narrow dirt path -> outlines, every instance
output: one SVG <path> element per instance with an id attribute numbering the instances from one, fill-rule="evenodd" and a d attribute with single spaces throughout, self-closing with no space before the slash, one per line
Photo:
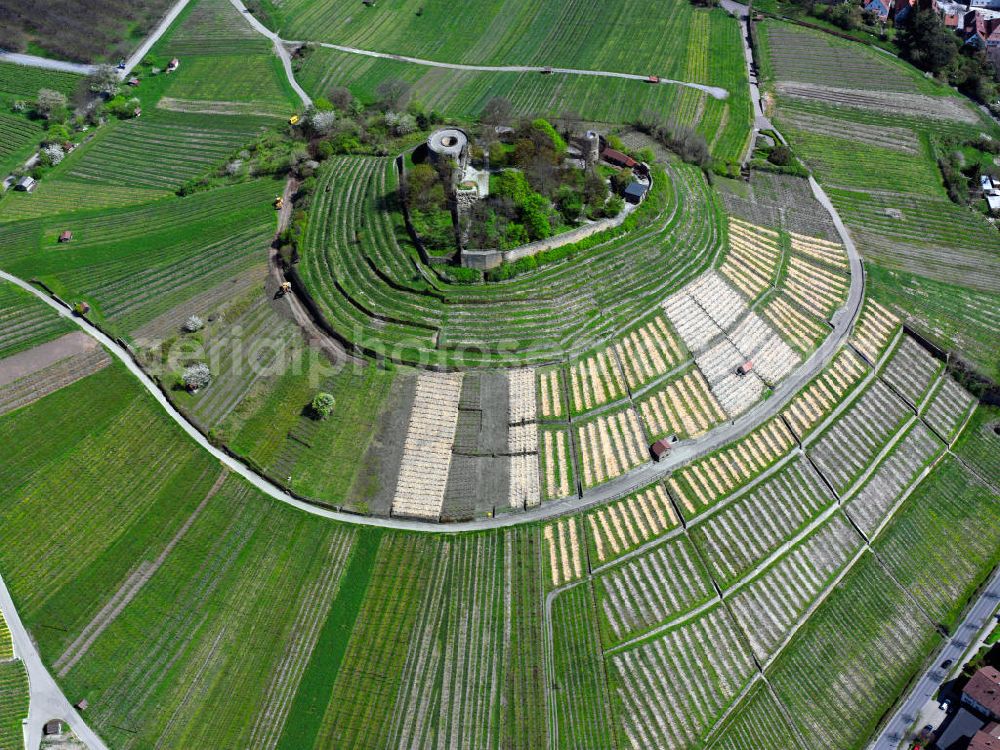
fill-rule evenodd
<path id="1" fill-rule="evenodd" d="M 278 237 L 289 227 L 293 208 L 291 199 L 298 187 L 298 182 L 292 177 L 286 181 L 282 196 L 283 205 L 278 217 L 278 225 L 274 240 L 269 248 L 268 255 L 268 276 L 265 287 L 265 291 L 272 307 L 284 318 L 289 319 L 296 323 L 309 345 L 320 350 L 335 364 L 361 361 L 352 354 L 336 339 L 321 328 L 305 306 L 294 292 L 279 296 L 278 294 L 281 284 L 286 281 L 280 257 Z"/>
<path id="2" fill-rule="evenodd" d="M 462 71 L 535 73 L 550 72 L 554 74 L 563 74 L 612 78 L 642 81 L 649 81 L 649 74 L 637 74 L 608 71 L 542 66 L 509 65 L 501 66 L 449 63 L 389 53 L 380 52 L 329 43 L 318 43 L 319 46 L 347 53 L 383 59 L 387 59 L 424 66 Z M 698 90 L 720 100 L 727 98 L 729 92 L 723 88 L 665 78 L 658 78 L 658 84 L 677 85 Z M 298 41 L 289 41 L 288 44 L 302 44 Z"/>

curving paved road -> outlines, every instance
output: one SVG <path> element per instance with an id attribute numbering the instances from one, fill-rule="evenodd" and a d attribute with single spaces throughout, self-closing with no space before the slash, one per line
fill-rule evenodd
<path id="1" fill-rule="evenodd" d="M 0 61 L 7 62 L 19 65 L 55 71 L 73 73 L 81 75 L 89 75 L 97 69 L 96 65 L 71 62 L 51 59 L 33 55 L 0 51 Z"/>
<path id="2" fill-rule="evenodd" d="M 11 633 L 15 656 L 22 660 L 28 675 L 30 700 L 28 717 L 25 723 L 26 750 L 38 750 L 41 741 L 43 725 L 48 721 L 57 718 L 64 720 L 90 750 L 108 750 L 100 738 L 86 723 L 64 695 L 43 664 L 34 643 L 19 617 L 5 582 L 0 575 L 0 609 Z"/>
<path id="3" fill-rule="evenodd" d="M 312 514 L 344 522 L 388 528 L 451 534 L 514 525 L 566 515 L 615 499 L 665 476 L 674 469 L 746 435 L 763 422 L 777 415 L 798 391 L 824 368 L 848 336 L 860 310 L 864 294 L 864 270 L 857 250 L 831 202 L 817 182 L 810 176 L 810 184 L 815 197 L 831 215 L 848 255 L 851 281 L 847 301 L 832 317 L 833 331 L 807 361 L 775 388 L 771 397 L 734 420 L 719 426 L 697 439 L 678 443 L 668 458 L 658 463 L 649 462 L 599 487 L 584 492 L 582 498 L 575 496 L 543 504 L 536 508 L 519 513 L 446 524 L 408 519 L 362 516 L 322 508 L 295 497 L 249 468 L 239 460 L 210 444 L 204 435 L 176 410 L 160 389 L 136 363 L 128 351 L 85 320 L 78 318 L 63 306 L 20 278 L 0 270 L 0 277 L 26 290 L 75 323 L 121 360 L 181 428 L 204 449 L 267 495 Z M 284 65 L 290 82 L 306 103 L 312 102 L 295 82 L 288 52 L 278 35 L 267 29 L 248 12 L 241 0 L 229 0 L 258 32 L 271 39 Z M 627 74 L 610 74 L 619 78 Z M 180 7 L 188 0 L 179 0 Z M 580 71 L 591 75 L 595 71 Z"/>
<path id="4" fill-rule="evenodd" d="M 986 585 L 980 597 L 955 631 L 956 635 L 949 640 L 935 656 L 931 664 L 912 688 L 907 698 L 900 706 L 881 732 L 868 746 L 869 750 L 897 750 L 910 736 L 910 729 L 921 716 L 929 703 L 933 709 L 936 703 L 935 696 L 942 683 L 948 676 L 947 671 L 939 668 L 943 660 L 951 660 L 958 667 L 969 644 L 967 639 L 982 630 L 989 623 L 1000 599 L 1000 570 L 998 570 Z"/>
<path id="5" fill-rule="evenodd" d="M 162 36 L 189 2 L 189 0 L 178 0 L 161 21 L 153 32 L 143 42 L 139 47 L 126 61 L 125 69 L 119 71 L 119 76 L 123 81 L 142 60 L 153 46 Z"/>
<path id="6" fill-rule="evenodd" d="M 281 61 L 288 81 L 305 107 L 309 107 L 313 104 L 312 100 L 296 81 L 292 68 L 290 55 L 281 38 L 275 33 L 271 31 L 252 15 L 241 0 L 230 0 L 231 3 L 256 31 L 271 40 L 276 53 Z"/>
<path id="7" fill-rule="evenodd" d="M 544 66 L 528 66 L 518 65 L 496 66 L 469 64 L 448 63 L 401 55 L 361 49 L 353 47 L 319 42 L 319 46 L 348 53 L 409 63 L 424 66 L 464 71 L 495 72 L 541 73 L 548 70 L 552 73 L 613 78 L 642 81 L 648 81 L 648 75 L 623 73 L 619 72 Z M 721 100 L 728 97 L 729 92 L 723 88 L 663 78 L 658 78 L 659 84 L 677 85 L 698 90 L 708 94 L 714 98 Z M 302 44 L 298 40 L 288 44 Z"/>

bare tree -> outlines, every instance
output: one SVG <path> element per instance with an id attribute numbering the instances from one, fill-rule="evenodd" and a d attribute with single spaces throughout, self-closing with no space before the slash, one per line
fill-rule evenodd
<path id="1" fill-rule="evenodd" d="M 513 119 L 513 107 L 510 101 L 504 97 L 494 97 L 487 102 L 480 115 L 481 122 L 491 128 L 508 123 Z"/>
<path id="2" fill-rule="evenodd" d="M 351 111 L 354 101 L 354 97 L 350 90 L 343 86 L 335 86 L 328 91 L 327 98 L 336 109 L 343 113 Z"/>
<path id="3" fill-rule="evenodd" d="M 383 110 L 401 111 L 405 109 L 411 97 L 412 88 L 409 83 L 400 79 L 390 78 L 381 82 L 376 89 L 376 95 L 380 105 Z"/>

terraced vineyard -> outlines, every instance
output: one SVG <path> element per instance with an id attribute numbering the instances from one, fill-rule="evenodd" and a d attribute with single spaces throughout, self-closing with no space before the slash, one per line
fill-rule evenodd
<path id="1" fill-rule="evenodd" d="M 737 29 L 724 14 L 695 13 L 703 32 L 690 42 L 689 56 L 702 59 L 711 52 L 716 63 L 710 68 L 704 65 L 687 68 L 673 76 L 688 81 L 725 87 L 731 94 L 722 102 L 702 92 L 665 85 L 651 85 L 644 81 L 556 73 L 543 76 L 536 72 L 485 72 L 432 67 L 396 60 L 375 58 L 319 46 L 311 47 L 298 75 L 303 86 L 315 97 L 323 96 L 334 87 L 345 86 L 364 102 L 373 102 L 379 85 L 387 80 L 403 80 L 412 84 L 414 96 L 425 105 L 446 116 L 461 120 L 476 118 L 490 100 L 498 96 L 509 100 L 516 115 L 549 117 L 586 122 L 629 123 L 648 112 L 671 112 L 674 123 L 693 127 L 707 138 L 713 156 L 721 163 L 740 161 L 746 146 L 751 108 L 745 90 L 741 60 L 731 52 L 738 51 Z M 624 72 L 645 74 L 647 68 L 628 64 Z M 592 68 L 599 64 L 588 60 L 572 67 Z M 315 38 L 315 28 L 302 29 L 304 37 Z M 458 62 L 435 53 L 434 60 Z M 529 60 L 515 64 L 551 64 Z M 656 67 L 664 65 L 663 56 L 656 58 Z M 512 64 L 508 58 L 498 64 Z"/>
<path id="2" fill-rule="evenodd" d="M 238 747 L 295 750 L 386 747 L 731 750 L 863 749 L 944 640 L 959 636 L 962 613 L 1000 561 L 1000 416 L 963 387 L 980 388 L 960 352 L 946 358 L 932 345 L 943 336 L 995 370 L 994 228 L 944 198 L 931 139 L 996 131 L 950 91 L 889 57 L 772 19 L 757 25 L 766 109 L 841 212 L 867 263 L 861 274 L 851 244 L 808 180 L 756 171 L 747 182 L 710 175 L 670 154 L 659 140 L 620 126 L 639 118 L 693 127 L 707 139 L 705 168 L 738 173 L 751 113 L 739 23 L 720 9 L 638 0 L 610 4 L 419 0 L 350 4 L 301 0 L 256 4 L 254 12 L 281 36 L 465 63 L 548 65 L 657 75 L 727 88 L 726 100 L 670 84 L 563 73 L 451 69 L 315 46 L 276 48 L 229 0 L 193 0 L 154 47 L 139 87 L 143 117 L 100 125 L 31 192 L 0 200 L 0 268 L 50 290 L 123 344 L 112 351 L 16 287 L 0 283 L 0 571 L 45 668 L 109 748 Z M 511 99 L 513 114 L 621 133 L 626 150 L 651 149 L 652 190 L 622 226 L 499 280 L 431 263 L 404 225 L 398 168 L 440 115 L 478 139 L 480 110 L 497 95 Z M 0 617 L 0 748 L 20 747 L 28 684 Z M 31 97 L 44 79 L 67 94 L 77 79 L 0 66 L 0 101 Z M 392 133 L 380 100 L 398 79 L 413 84 L 415 133 Z M 0 162 L 32 144 L 42 125 L 0 114 Z M 338 100 L 333 113 L 286 120 L 301 108 L 277 52 L 313 95 Z M 132 353 L 182 414 L 174 420 L 118 359 Z M 222 464 L 176 424 L 185 419 L 227 454 Z M 183 367 L 206 362 L 209 384 L 184 383 Z M 860 283 L 869 284 L 856 320 L 847 301 Z M 148 66 L 177 56 L 180 69 L 154 75 Z M 343 101 L 339 85 L 359 96 L 361 113 Z"/>
<path id="3" fill-rule="evenodd" d="M 652 226 L 596 247 L 567 263 L 560 263 L 495 288 L 450 286 L 422 275 L 414 282 L 413 258 L 397 239 L 403 232 L 399 215 L 376 209 L 382 199 L 392 200 L 396 182 L 391 161 L 371 158 L 337 158 L 324 167 L 305 242 L 301 272 L 321 311 L 340 336 L 367 352 L 379 352 L 406 362 L 459 362 L 466 365 L 545 360 L 565 351 L 559 337 L 572 331 L 573 350 L 586 351 L 596 341 L 626 327 L 631 317 L 651 311 L 667 291 L 686 280 L 713 257 L 718 239 L 714 201 L 702 176 L 684 165 L 671 165 L 661 198 L 667 202 Z M 671 269 L 665 275 L 657 263 L 669 249 Z M 613 310 L 615 314 L 596 316 L 596 310 Z M 598 288 L 592 282 L 598 274 L 603 282 Z M 368 231 L 354 234 L 363 222 Z"/>

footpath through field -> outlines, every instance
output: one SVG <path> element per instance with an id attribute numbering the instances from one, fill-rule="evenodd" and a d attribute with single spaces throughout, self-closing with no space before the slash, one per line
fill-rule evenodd
<path id="1" fill-rule="evenodd" d="M 538 66 L 509 65 L 505 66 L 496 66 L 469 64 L 447 63 L 389 53 L 380 52 L 321 42 L 319 46 L 347 53 L 397 61 L 424 66 L 464 71 L 485 72 L 551 73 L 615 78 L 642 81 L 649 81 L 649 75 L 596 70 Z M 659 84 L 677 85 L 694 89 L 704 92 L 716 99 L 724 99 L 728 97 L 728 91 L 724 88 L 658 77 Z M 303 42 L 289 40 L 288 44 L 299 44 Z"/>
<path id="2" fill-rule="evenodd" d="M 279 36 L 270 30 L 252 15 L 241 0 L 230 0 L 231 4 L 236 8 L 256 31 L 271 40 L 275 51 L 282 63 L 288 82 L 306 107 L 312 106 L 312 100 L 296 80 L 292 68 L 290 54 Z"/>
<path id="3" fill-rule="evenodd" d="M 19 617 L 5 582 L 0 575 L 0 607 L 12 638 L 15 656 L 23 662 L 27 672 L 29 684 L 29 711 L 26 723 L 26 749 L 33 750 L 39 749 L 44 724 L 53 719 L 60 719 L 66 722 L 81 741 L 91 750 L 108 750 L 100 738 L 86 723 L 64 695 L 43 664 L 32 639 Z"/>
<path id="4" fill-rule="evenodd" d="M 51 59 L 33 55 L 0 51 L 0 61 L 25 66 L 39 68 L 54 71 L 72 73 L 82 75 L 89 75 L 97 69 L 96 65 L 77 63 Z"/>

